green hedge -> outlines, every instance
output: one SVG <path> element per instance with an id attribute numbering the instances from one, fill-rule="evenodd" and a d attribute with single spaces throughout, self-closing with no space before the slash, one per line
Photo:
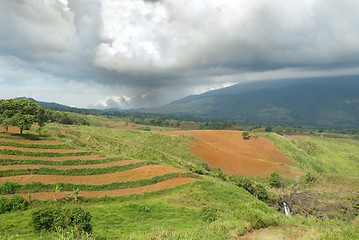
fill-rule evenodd
<path id="1" fill-rule="evenodd" d="M 14 169 L 4 170 L 0 171 L 0 177 L 16 176 L 21 175 L 29 175 L 33 174 L 42 175 L 69 175 L 73 176 L 82 175 L 94 175 L 110 173 L 118 172 L 127 170 L 139 167 L 148 164 L 148 162 L 143 161 L 141 162 L 133 163 L 121 166 L 114 166 L 103 168 L 86 168 L 61 170 L 62 169 L 48 168 L 43 167 L 36 169 L 20 169 L 12 170 Z"/>
<path id="2" fill-rule="evenodd" d="M 80 156 L 91 155 L 91 152 L 82 152 L 64 153 L 45 152 L 34 152 L 26 151 L 14 150 L 4 149 L 0 149 L 0 154 L 9 155 L 29 156 L 40 157 L 57 157 L 76 156 Z"/>
<path id="3" fill-rule="evenodd" d="M 45 149 L 70 149 L 72 148 L 64 144 L 26 144 L 14 142 L 0 142 L 0 146 L 8 146 L 17 147 L 28 148 Z"/>
<path id="4" fill-rule="evenodd" d="M 44 160 L 36 160 L 26 159 L 22 160 L 6 159 L 0 159 L 0 166 L 11 165 L 80 165 L 97 164 L 111 162 L 128 159 L 129 158 L 119 157 L 113 157 L 115 158 L 110 158 L 94 160 L 82 160 L 78 159 L 72 160 L 54 161 Z"/>

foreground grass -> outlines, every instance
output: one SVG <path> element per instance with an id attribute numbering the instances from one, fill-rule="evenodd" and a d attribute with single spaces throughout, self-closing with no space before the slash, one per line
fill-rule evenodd
<path id="1" fill-rule="evenodd" d="M 280 215 L 242 189 L 231 184 L 211 179 L 204 181 L 196 182 L 177 187 L 172 189 L 138 195 L 126 196 L 116 198 L 86 199 L 76 203 L 82 206 L 92 214 L 93 218 L 94 235 L 101 239 L 154 239 L 160 235 L 165 236 L 169 239 L 222 239 L 231 235 L 236 236 L 243 234 L 252 229 L 276 225 Z M 46 233 L 42 236 L 33 232 L 29 225 L 31 209 L 24 212 L 13 212 L 0 215 L 1 226 L 0 231 L 1 236 L 18 236 L 22 239 L 32 239 L 49 238 L 52 234 Z M 49 206 L 49 202 L 34 202 L 33 207 Z M 50 204 L 63 204 L 62 202 Z M 65 203 L 70 205 L 75 203 Z"/>

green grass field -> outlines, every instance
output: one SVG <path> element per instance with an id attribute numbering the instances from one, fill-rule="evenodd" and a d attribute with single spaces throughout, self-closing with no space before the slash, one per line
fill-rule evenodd
<path id="1" fill-rule="evenodd" d="M 11 212 L 0 214 L 0 239 L 73 239 L 54 232 L 35 233 L 30 225 L 32 210 L 51 205 L 81 206 L 92 214 L 93 234 L 87 239 L 239 239 L 244 235 L 254 239 L 359 239 L 359 213 L 350 208 L 343 213 L 328 217 L 307 216 L 301 215 L 285 216 L 283 212 L 277 212 L 242 188 L 220 178 L 224 177 L 212 170 L 207 174 L 201 176 L 201 180 L 185 184 L 174 188 L 134 195 L 115 197 L 85 198 L 78 201 L 64 199 L 57 202 L 45 201 L 32 201 L 28 210 Z M 359 141 L 344 139 L 320 137 L 291 139 L 271 133 L 262 135 L 273 140 L 274 144 L 302 168 L 305 173 L 310 172 L 316 178 L 311 182 L 307 182 L 304 175 L 301 179 L 284 179 L 285 187 L 280 189 L 270 188 L 267 179 L 253 178 L 252 180 L 265 186 L 270 194 L 285 194 L 295 190 L 309 190 L 321 193 L 319 200 L 325 203 L 342 203 L 346 208 L 359 199 L 359 165 L 358 161 Z M 57 124 L 49 124 L 42 130 L 47 139 L 61 140 L 67 146 L 105 155 L 118 156 L 102 160 L 68 160 L 67 165 L 78 164 L 83 161 L 88 164 L 105 162 L 117 159 L 133 159 L 174 166 L 188 172 L 194 169 L 207 169 L 202 160 L 189 153 L 190 137 L 161 135 L 140 131 L 109 128 L 102 126 L 65 126 Z M 173 173 L 148 180 L 125 183 L 117 188 L 139 186 L 174 177 Z M 20 186 L 16 191 L 23 192 L 36 189 L 48 191 L 55 188 L 55 185 L 39 185 Z M 22 160 L 0 160 L 1 165 L 8 165 L 17 161 L 17 164 L 43 164 L 40 160 L 27 160 L 24 155 Z M 80 186 L 62 186 L 62 192 Z M 96 189 L 96 186 L 83 186 L 82 190 Z M 114 186 L 102 186 L 102 189 L 113 189 Z M 65 164 L 48 161 L 50 165 Z M 22 137 L 13 135 L 14 139 Z"/>

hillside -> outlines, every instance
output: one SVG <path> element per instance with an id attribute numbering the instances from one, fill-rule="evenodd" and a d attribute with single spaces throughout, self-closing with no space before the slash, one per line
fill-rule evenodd
<path id="1" fill-rule="evenodd" d="M 145 113 L 150 113 L 165 114 L 177 116 L 191 116 L 201 118 L 224 120 L 251 121 L 272 124 L 299 125 L 307 125 L 331 128 L 340 127 L 344 128 L 359 127 L 359 76 L 346 76 L 344 77 L 312 78 L 302 79 L 270 80 L 239 84 L 229 87 L 221 89 L 187 97 L 158 108 L 146 109 L 139 110 Z"/>
<path id="2" fill-rule="evenodd" d="M 0 128 L 0 222 L 0 239 L 78 239 L 69 232 L 35 232 L 31 226 L 32 213 L 47 206 L 75 207 L 80 206 L 92 215 L 93 232 L 91 236 L 83 239 L 269 239 L 324 239 L 357 239 L 359 233 L 358 202 L 358 140 L 352 139 L 309 136 L 296 136 L 286 137 L 271 133 L 259 132 L 249 140 L 241 139 L 240 131 L 169 131 L 174 129 L 157 127 L 156 132 L 135 130 L 141 126 L 128 124 L 119 118 L 108 118 L 101 116 L 88 116 L 91 126 L 73 126 L 50 123 L 43 128 L 43 136 L 38 136 L 36 126 L 28 133 L 21 135 L 14 131 L 10 133 Z M 226 175 L 232 167 L 225 169 L 229 159 L 218 159 L 221 163 L 217 165 L 210 162 L 214 154 L 202 155 L 196 149 L 205 147 L 209 153 L 227 153 L 249 166 L 251 161 L 256 163 L 258 173 L 249 177 Z M 263 177 L 258 164 L 266 165 L 273 160 L 278 168 L 270 169 L 279 172 L 282 167 L 301 171 L 304 175 L 282 175 L 288 177 L 277 179 L 283 187 L 273 187 L 273 177 Z M 6 202 L 16 200 L 14 193 L 27 201 L 28 206 L 18 210 L 8 210 Z M 283 214 L 283 201 L 287 201 L 295 215 L 288 217 Z"/>

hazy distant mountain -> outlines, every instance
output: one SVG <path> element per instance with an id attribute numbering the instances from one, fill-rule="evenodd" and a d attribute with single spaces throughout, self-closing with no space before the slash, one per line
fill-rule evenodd
<path id="1" fill-rule="evenodd" d="M 211 119 L 253 121 L 265 123 L 280 124 L 290 124 L 311 125 L 337 127 L 359 127 L 359 76 L 345 76 L 341 77 L 311 78 L 301 79 L 270 80 L 239 84 L 229 87 L 208 92 L 198 95 L 193 95 L 173 102 L 162 107 L 149 109 L 143 109 L 140 111 L 148 113 L 169 114 L 177 116 L 192 116 Z"/>
<path id="2" fill-rule="evenodd" d="M 46 102 L 38 101 L 32 98 L 25 98 L 33 102 L 37 103 L 42 107 L 48 109 L 50 109 L 60 111 L 72 111 L 77 109 L 78 108 L 71 107 L 64 105 L 52 102 Z M 22 98 L 18 98 L 18 99 L 22 99 L 26 97 L 20 97 Z"/>

